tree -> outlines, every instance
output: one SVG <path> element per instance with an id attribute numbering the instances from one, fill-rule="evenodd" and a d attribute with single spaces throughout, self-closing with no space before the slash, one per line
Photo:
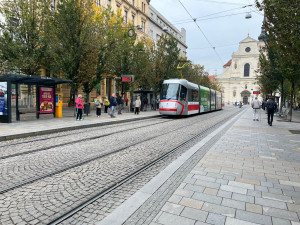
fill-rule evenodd
<path id="1" fill-rule="evenodd" d="M 299 83 L 300 77 L 300 64 L 299 66 L 300 59 L 299 50 L 300 46 L 299 29 L 300 20 L 299 15 L 299 0 L 263 0 L 262 3 L 256 1 L 257 6 L 260 10 L 264 10 L 265 17 L 264 24 L 266 31 L 266 42 L 267 46 L 272 52 L 276 52 L 278 59 L 278 63 L 276 69 L 278 71 L 283 75 L 283 77 L 291 83 L 290 100 L 291 102 L 290 107 L 290 111 L 289 122 L 292 118 L 292 110 L 293 100 L 296 88 L 295 84 Z"/>
<path id="2" fill-rule="evenodd" d="M 49 5 L 48 1 L 40 0 L 15 0 L 11 1 L 1 2 L 0 13 L 4 16 L 5 22 L 0 24 L 1 31 L 0 34 L 0 44 L 1 60 L 5 62 L 8 70 L 13 71 L 18 71 L 23 74 L 30 75 L 40 75 L 40 71 L 42 67 L 42 63 L 45 57 L 45 50 L 46 46 L 44 45 L 43 36 L 45 17 L 45 10 Z"/>

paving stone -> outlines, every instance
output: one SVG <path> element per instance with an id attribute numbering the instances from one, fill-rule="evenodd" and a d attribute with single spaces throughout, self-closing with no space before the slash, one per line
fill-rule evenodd
<path id="1" fill-rule="evenodd" d="M 181 196 L 176 195 L 172 195 L 169 199 L 168 201 L 173 203 L 178 204 L 181 200 L 183 197 Z"/>
<path id="2" fill-rule="evenodd" d="M 288 220 L 286 220 L 278 218 L 272 217 L 272 219 L 273 225 L 291 225 L 290 221 Z"/>
<path id="3" fill-rule="evenodd" d="M 220 188 L 222 190 L 232 192 L 241 194 L 245 194 L 247 193 L 247 189 L 233 186 L 225 185 L 221 185 Z"/>
<path id="4" fill-rule="evenodd" d="M 260 191 L 252 190 L 248 190 L 247 192 L 247 196 L 248 195 L 256 197 L 261 197 L 262 196 L 262 192 Z"/>
<path id="5" fill-rule="evenodd" d="M 180 216 L 164 212 L 163 212 L 157 220 L 156 222 L 160 224 L 169 225 L 193 225 L 195 224 L 195 220 L 194 220 Z"/>
<path id="6" fill-rule="evenodd" d="M 268 192 L 275 194 L 277 194 L 282 195 L 283 193 L 281 189 L 273 188 L 268 188 Z"/>
<path id="7" fill-rule="evenodd" d="M 190 208 L 201 209 L 204 203 L 204 202 L 189 198 L 183 197 L 181 201 L 179 203 L 180 205 L 190 207 Z"/>
<path id="8" fill-rule="evenodd" d="M 234 181 L 230 181 L 229 180 L 228 185 L 242 188 L 247 189 L 254 190 L 254 185 L 252 184 L 245 183 Z"/>
<path id="9" fill-rule="evenodd" d="M 280 209 L 287 209 L 286 203 L 279 201 L 267 199 L 263 198 L 255 197 L 255 204 L 266 206 L 272 207 Z"/>
<path id="10" fill-rule="evenodd" d="M 250 179 L 237 177 L 235 180 L 235 181 L 245 183 L 256 185 L 254 184 L 259 185 L 260 185 L 260 182 L 262 181 Z"/>
<path id="11" fill-rule="evenodd" d="M 262 198 L 270 199 L 273 200 L 287 202 L 291 203 L 293 202 L 291 198 L 292 197 L 281 195 L 279 195 L 271 193 L 267 193 L 263 192 L 262 194 Z"/>
<path id="12" fill-rule="evenodd" d="M 244 210 L 245 210 L 245 202 L 238 201 L 230 199 L 223 198 L 221 206 L 222 205 L 227 206 L 233 208 Z"/>
<path id="13" fill-rule="evenodd" d="M 201 210 L 196 209 L 187 207 L 185 207 L 181 214 L 181 216 L 196 220 L 203 222 L 205 222 L 205 221 L 207 217 L 208 213 Z"/>
<path id="14" fill-rule="evenodd" d="M 300 187 L 300 182 L 296 182 L 284 180 L 279 180 L 279 183 L 283 185 L 293 186 L 298 187 Z"/>
<path id="15" fill-rule="evenodd" d="M 287 203 L 288 210 L 295 212 L 300 213 L 300 205 L 296 204 Z"/>
<path id="16" fill-rule="evenodd" d="M 226 216 L 234 217 L 236 209 L 231 208 L 227 207 L 214 204 L 212 204 L 207 202 L 203 204 L 202 210 L 217 214 L 220 214 Z"/>
<path id="17" fill-rule="evenodd" d="M 246 195 L 235 193 L 233 193 L 232 198 L 232 199 L 236 200 L 250 203 L 254 203 L 254 197 L 252 196 Z"/>
<path id="18" fill-rule="evenodd" d="M 220 185 L 220 184 L 212 182 L 200 180 L 196 180 L 195 185 L 196 185 L 212 188 L 219 189 Z"/>
<path id="19" fill-rule="evenodd" d="M 200 200 L 206 202 L 208 202 L 216 204 L 221 204 L 222 199 L 221 197 L 209 195 L 202 193 L 195 192 L 193 196 L 192 197 L 193 199 Z"/>
<path id="20" fill-rule="evenodd" d="M 174 204 L 175 203 L 166 202 L 166 204 L 162 207 L 162 211 L 163 211 L 174 214 L 179 215 L 180 215 L 180 214 L 184 208 L 182 205 Z"/>
<path id="21" fill-rule="evenodd" d="M 246 211 L 255 213 L 262 214 L 262 206 L 260 205 L 253 204 L 249 203 L 246 203 Z"/>
<path id="22" fill-rule="evenodd" d="M 185 197 L 191 197 L 194 193 L 195 192 L 187 190 L 181 189 L 177 189 L 174 193 L 174 194 Z"/>
<path id="23" fill-rule="evenodd" d="M 203 192 L 205 188 L 205 187 L 197 185 L 191 184 L 187 184 L 184 189 L 185 190 L 186 190 L 194 192 Z"/>
<path id="24" fill-rule="evenodd" d="M 231 198 L 232 196 L 232 192 L 225 191 L 221 190 L 219 190 L 217 196 L 225 198 Z"/>
<path id="25" fill-rule="evenodd" d="M 278 209 L 264 206 L 263 209 L 263 214 L 279 218 L 290 220 L 297 221 L 297 222 L 299 221 L 297 213 L 285 210 Z"/>
<path id="26" fill-rule="evenodd" d="M 206 188 L 205 189 L 203 193 L 210 195 L 216 196 L 218 192 L 218 189 Z"/>
<path id="27" fill-rule="evenodd" d="M 294 225 L 300 225 L 300 222 L 291 221 L 291 224 Z"/>
<path id="28" fill-rule="evenodd" d="M 267 187 L 255 185 L 255 190 L 258 191 L 264 192 L 268 192 L 268 188 Z"/>
<path id="29" fill-rule="evenodd" d="M 212 225 L 204 222 L 197 221 L 195 225 Z"/>
<path id="30" fill-rule="evenodd" d="M 197 174 L 192 177 L 195 179 L 205 181 L 211 182 L 215 182 L 216 178 L 207 176 L 206 174 L 206 176 L 198 175 Z"/>
<path id="31" fill-rule="evenodd" d="M 270 216 L 262 215 L 250 212 L 243 211 L 241 210 L 237 210 L 236 214 L 236 218 L 242 220 L 244 220 L 250 222 L 261 224 L 268 225 L 272 225 L 271 218 Z"/>
<path id="32" fill-rule="evenodd" d="M 256 223 L 247 222 L 249 221 L 240 220 L 235 218 L 234 218 L 228 217 L 227 216 L 225 225 L 260 225 Z"/>
<path id="33" fill-rule="evenodd" d="M 207 223 L 215 225 L 224 225 L 225 221 L 225 219 L 226 217 L 222 215 L 211 213 L 210 212 L 206 220 Z"/>

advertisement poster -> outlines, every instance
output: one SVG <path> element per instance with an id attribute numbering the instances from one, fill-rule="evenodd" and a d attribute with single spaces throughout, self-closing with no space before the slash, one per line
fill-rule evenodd
<path id="1" fill-rule="evenodd" d="M 53 88 L 40 87 L 40 113 L 45 113 L 43 114 L 49 113 L 53 113 L 54 111 L 54 92 Z"/>
<path id="2" fill-rule="evenodd" d="M 7 115 L 7 82 L 0 82 L 0 115 Z"/>

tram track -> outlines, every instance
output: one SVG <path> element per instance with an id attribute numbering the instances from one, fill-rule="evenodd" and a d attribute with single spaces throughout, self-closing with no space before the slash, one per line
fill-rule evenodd
<path id="1" fill-rule="evenodd" d="M 5 156 L 1 156 L 0 159 L 1 160 L 19 156 L 25 155 L 33 153 L 40 152 L 54 148 L 60 147 L 68 145 L 76 144 L 81 142 L 93 140 L 100 138 L 102 138 L 120 133 L 126 131 L 126 132 L 128 131 L 135 130 L 135 129 L 147 127 L 168 122 L 172 122 L 170 121 L 165 121 L 156 123 L 150 124 L 145 125 L 124 130 L 117 131 L 112 133 L 105 134 L 91 137 L 89 137 L 83 140 L 77 140 L 64 143 L 50 146 L 42 148 L 31 150 L 23 152 Z M 70 136 L 68 135 L 63 135 L 66 136 Z M 48 139 L 44 139 L 42 140 L 46 140 Z"/>
<path id="2" fill-rule="evenodd" d="M 49 223 L 47 224 L 50 225 L 56 225 L 61 223 L 65 221 L 89 205 L 93 203 L 105 195 L 116 189 L 145 171 L 164 159 L 171 155 L 175 152 L 192 142 L 202 137 L 202 138 L 206 136 L 213 130 L 219 127 L 231 118 L 235 116 L 236 115 L 229 115 L 229 116 L 209 127 L 203 130 L 199 133 L 181 143 L 167 152 L 158 157 L 140 168 L 130 174 L 129 174 L 123 178 L 117 181 L 104 190 L 103 190 L 94 196 L 77 206 L 73 209 L 65 213 Z"/>
<path id="3" fill-rule="evenodd" d="M 63 172 L 83 165 L 96 160 L 115 154 L 142 143 L 147 141 L 151 141 L 155 138 L 171 133 L 198 123 L 202 123 L 203 119 L 197 122 L 197 123 L 193 122 L 187 124 L 178 128 L 177 128 L 163 132 L 160 133 L 144 139 L 131 144 L 121 148 L 116 149 L 116 150 L 88 158 L 64 167 L 59 169 L 30 178 L 22 181 L 16 184 L 0 189 L 0 194 L 6 193 L 7 192 L 21 187 L 28 184 L 36 182 L 47 177 L 49 177 Z M 165 122 L 161 122 L 153 124 L 151 125 L 155 125 L 174 121 L 173 119 Z M 50 147 L 46 147 L 45 150 L 48 150 L 55 147 L 51 146 Z M 148 126 L 150 125 L 147 125 L 138 127 L 139 128 L 145 128 L 143 127 Z M 124 132 L 124 130 L 116 132 L 114 134 L 122 132 Z M 85 141 L 86 141 L 86 139 L 84 140 L 78 141 L 78 143 Z M 212 117 L 216 117 L 219 115 L 215 115 Z M 136 129 L 136 127 L 131 129 L 131 130 Z M 95 137 L 90 140 L 94 139 L 98 139 Z M 107 134 L 110 135 L 114 135 L 112 134 Z M 103 135 L 106 136 L 108 135 Z M 100 138 L 102 137 L 97 137 Z M 63 145 L 58 145 L 61 146 Z"/>

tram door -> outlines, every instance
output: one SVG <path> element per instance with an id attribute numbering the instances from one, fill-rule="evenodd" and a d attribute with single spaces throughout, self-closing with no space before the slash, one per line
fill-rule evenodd
<path id="1" fill-rule="evenodd" d="M 186 87 L 181 85 L 179 98 L 180 102 L 184 105 L 184 109 L 183 114 L 186 115 L 187 115 L 188 111 L 188 100 L 187 89 Z M 180 112 L 181 114 L 181 109 Z"/>

